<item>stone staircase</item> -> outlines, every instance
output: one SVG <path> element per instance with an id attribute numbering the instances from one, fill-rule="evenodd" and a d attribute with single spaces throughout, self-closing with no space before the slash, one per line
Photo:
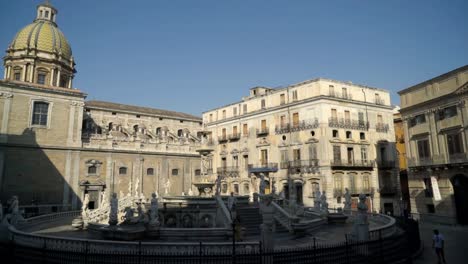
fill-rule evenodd
<path id="1" fill-rule="evenodd" d="M 259 236 L 260 234 L 260 226 L 262 223 L 262 218 L 259 212 L 259 208 L 257 207 L 244 207 L 242 208 L 238 208 L 237 211 L 238 216 L 242 227 L 245 228 L 245 236 Z"/>
<path id="2" fill-rule="evenodd" d="M 259 211 L 259 207 L 252 207 L 242 207 L 237 209 L 237 213 L 240 220 L 241 226 L 245 228 L 245 236 L 259 236 L 261 232 L 260 227 L 262 223 L 262 217 Z M 276 227 L 275 233 L 288 233 L 288 229 L 287 229 L 282 225 L 276 221 Z"/>

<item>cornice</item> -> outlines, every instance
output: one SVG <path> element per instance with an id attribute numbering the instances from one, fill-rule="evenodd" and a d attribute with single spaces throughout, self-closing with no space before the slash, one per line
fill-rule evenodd
<path id="1" fill-rule="evenodd" d="M 72 96 L 82 98 L 84 99 L 87 95 L 79 90 L 75 89 L 66 88 L 51 86 L 36 84 L 34 83 L 24 82 L 5 80 L 0 80 L 0 84 L 10 88 L 17 89 L 32 91 L 38 91 L 57 94 L 62 95 Z"/>

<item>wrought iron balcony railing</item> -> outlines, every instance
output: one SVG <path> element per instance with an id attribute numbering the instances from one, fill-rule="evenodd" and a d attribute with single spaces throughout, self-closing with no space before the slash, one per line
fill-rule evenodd
<path id="1" fill-rule="evenodd" d="M 385 168 L 395 168 L 396 166 L 396 161 L 394 160 L 381 160 L 377 161 L 377 163 L 378 167 L 382 169 Z"/>
<path id="2" fill-rule="evenodd" d="M 348 119 L 342 118 L 336 118 L 333 117 L 329 118 L 329 127 L 340 128 L 348 129 L 361 130 L 368 130 L 369 126 L 369 124 L 370 123 L 359 120 Z"/>
<path id="3" fill-rule="evenodd" d="M 225 167 L 218 167 L 217 170 L 217 174 L 223 176 L 237 177 L 239 173 L 239 167 L 237 166 L 227 166 Z"/>
<path id="4" fill-rule="evenodd" d="M 218 137 L 218 142 L 220 143 L 227 142 L 228 141 L 228 137 L 224 135 L 225 136 L 222 136 Z"/>
<path id="5" fill-rule="evenodd" d="M 453 164 L 468 163 L 468 153 L 458 153 L 454 154 L 450 154 L 447 156 L 442 154 L 434 155 L 433 155 L 429 157 L 419 158 L 408 158 L 408 167 L 430 166 L 433 166 L 449 164 Z"/>
<path id="6" fill-rule="evenodd" d="M 305 173 L 309 173 L 313 172 L 318 168 L 319 160 L 317 159 L 312 159 L 308 160 L 295 160 L 287 162 L 286 163 L 288 164 L 281 164 L 283 170 L 284 169 L 288 169 L 290 174 Z M 283 167 L 283 166 L 287 165 L 286 166 L 287 167 Z"/>
<path id="7" fill-rule="evenodd" d="M 381 123 L 377 123 L 375 127 L 376 131 L 378 132 L 387 133 L 389 129 L 389 125 L 387 124 Z"/>
<path id="8" fill-rule="evenodd" d="M 318 118 L 314 118 L 316 119 L 305 120 L 290 124 L 290 123 L 278 125 L 275 128 L 275 133 L 278 134 L 282 134 L 292 132 L 300 131 L 304 130 L 317 128 L 319 125 Z"/>
<path id="9" fill-rule="evenodd" d="M 375 162 L 372 160 L 331 160 L 331 166 L 334 167 L 363 167 L 370 168 L 374 167 Z"/>
<path id="10" fill-rule="evenodd" d="M 329 93 L 330 98 L 331 97 L 339 98 L 343 99 L 352 100 L 352 94 L 345 92 L 347 93 L 342 93 L 331 91 Z"/>
<path id="11" fill-rule="evenodd" d="M 248 169 L 249 173 L 262 172 L 277 172 L 278 170 L 278 163 L 261 163 L 259 164 L 250 164 L 248 165 Z"/>
<path id="12" fill-rule="evenodd" d="M 268 135 L 269 133 L 269 128 L 259 128 L 261 129 L 257 129 L 256 132 L 257 136 L 261 136 Z"/>
<path id="13" fill-rule="evenodd" d="M 374 188 L 370 187 L 362 186 L 356 187 L 358 186 L 350 186 L 352 187 L 347 187 L 351 195 L 352 194 L 362 194 L 360 193 L 367 194 L 373 194 L 374 192 Z"/>
<path id="14" fill-rule="evenodd" d="M 234 133 L 229 135 L 229 140 L 231 141 L 235 141 L 240 139 L 241 135 L 240 133 Z"/>

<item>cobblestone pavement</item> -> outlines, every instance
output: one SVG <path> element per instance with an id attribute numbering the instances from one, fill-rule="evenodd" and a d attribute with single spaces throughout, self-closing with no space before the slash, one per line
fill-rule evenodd
<path id="1" fill-rule="evenodd" d="M 464 264 L 468 263 L 468 226 L 449 226 L 425 223 L 420 223 L 420 235 L 425 247 L 422 255 L 413 263 L 420 264 L 426 264 L 437 263 L 437 257 L 432 247 L 432 241 L 433 229 L 438 229 L 445 239 L 445 253 L 447 264 Z"/>

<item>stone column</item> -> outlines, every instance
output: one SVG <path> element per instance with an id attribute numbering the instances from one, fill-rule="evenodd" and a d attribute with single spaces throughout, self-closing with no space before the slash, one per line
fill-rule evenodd
<path id="1" fill-rule="evenodd" d="M 49 82 L 50 86 L 54 86 L 55 69 L 53 69 L 51 70 L 50 79 L 50 84 Z"/>
<path id="2" fill-rule="evenodd" d="M 30 64 L 29 80 L 30 82 L 34 82 L 34 71 L 35 67 L 34 64 Z"/>
<path id="3" fill-rule="evenodd" d="M 70 184 L 73 191 L 72 196 L 72 202 L 71 200 L 72 206 L 72 210 L 77 210 L 78 208 L 78 202 L 80 190 L 79 182 L 79 178 L 80 158 L 80 152 L 78 151 L 74 151 L 73 154 L 73 170 L 72 179 L 70 180 Z"/>
<path id="4" fill-rule="evenodd" d="M 8 66 L 7 69 L 7 78 L 10 79 L 11 79 L 11 66 Z"/>
<path id="5" fill-rule="evenodd" d="M 60 69 L 57 69 L 58 73 L 57 71 L 57 81 L 55 86 L 60 86 L 61 73 Z"/>
<path id="6" fill-rule="evenodd" d="M 72 86 L 72 77 L 70 77 L 68 83 L 68 88 L 70 88 L 71 90 Z"/>
<path id="7" fill-rule="evenodd" d="M 4 70 L 4 79 L 3 77 L 4 80 L 7 79 L 8 67 L 5 67 Z"/>
<path id="8" fill-rule="evenodd" d="M 0 99 L 4 99 L 3 113 L 0 131 L 0 142 L 4 143 L 5 142 L 7 141 L 8 133 L 9 119 L 9 115 L 11 108 L 11 99 L 13 98 L 13 94 L 9 93 L 0 93 Z"/>
<path id="9" fill-rule="evenodd" d="M 75 119 L 75 114 L 76 104 L 77 106 L 78 102 L 72 102 L 70 103 L 69 116 L 69 120 L 67 136 L 67 144 L 68 146 L 73 145 L 73 130 Z"/>
<path id="10" fill-rule="evenodd" d="M 26 73 L 27 65 L 23 65 L 22 68 L 22 75 L 21 79 L 24 83 L 25 81 L 26 83 L 27 79 Z"/>

